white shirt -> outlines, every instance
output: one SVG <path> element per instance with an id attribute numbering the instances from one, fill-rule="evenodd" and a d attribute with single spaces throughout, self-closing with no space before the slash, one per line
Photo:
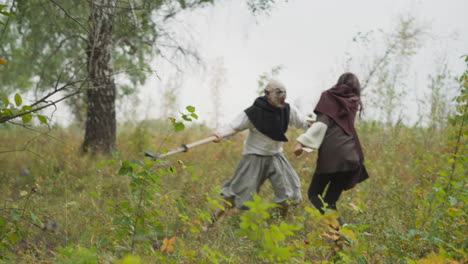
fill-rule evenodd
<path id="1" fill-rule="evenodd" d="M 247 138 L 244 143 L 243 155 L 248 154 L 256 154 L 266 156 L 274 155 L 283 152 L 283 142 L 274 140 L 257 130 L 248 118 L 248 117 L 243 110 L 234 120 L 227 124 L 216 132 L 219 135 L 224 134 L 232 130 L 241 131 L 249 128 L 249 133 Z M 312 120 L 293 106 L 290 106 L 290 117 L 288 126 L 292 125 L 299 128 L 307 129 L 308 127 L 307 121 Z"/>
<path id="2" fill-rule="evenodd" d="M 305 146 L 313 149 L 318 150 L 322 143 L 324 139 L 328 126 L 322 122 L 314 122 L 307 130 L 307 131 L 298 137 L 297 140 L 300 143 Z"/>

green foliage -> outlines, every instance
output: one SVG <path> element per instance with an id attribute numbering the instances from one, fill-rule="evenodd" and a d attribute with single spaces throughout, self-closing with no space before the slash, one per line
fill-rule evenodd
<path id="1" fill-rule="evenodd" d="M 16 247 L 20 242 L 27 240 L 35 234 L 39 229 L 46 230 L 50 227 L 38 217 L 38 212 L 30 208 L 34 208 L 33 204 L 31 204 L 37 189 L 33 188 L 30 192 L 24 191 L 24 190 L 20 192 L 20 198 L 17 205 L 19 207 L 6 207 L 0 210 L 0 252 L 8 252 Z M 9 254 L 0 254 L 0 260 L 9 258 Z"/>
<path id="2" fill-rule="evenodd" d="M 374 119 L 380 120 L 390 125 L 394 125 L 405 119 L 404 113 L 406 112 L 402 103 L 405 97 L 411 89 L 408 85 L 408 71 L 411 59 L 418 51 L 426 34 L 424 26 L 423 28 L 413 16 L 406 16 L 400 17 L 396 20 L 395 27 L 392 31 L 386 32 L 381 30 L 364 33 L 359 32 L 353 39 L 360 47 L 364 53 L 374 50 L 380 55 L 371 56 L 368 61 L 360 59 L 356 61 L 359 65 L 348 66 L 345 68 L 356 68 L 361 72 L 355 72 L 360 78 L 364 106 L 371 111 Z M 354 57 L 348 57 L 348 63 L 353 62 Z M 378 45 L 383 42 L 383 46 Z"/>
<path id="3" fill-rule="evenodd" d="M 239 236 L 247 236 L 259 249 L 258 256 L 262 259 L 275 263 L 288 263 L 292 255 L 290 246 L 285 245 L 285 241 L 288 236 L 293 236 L 295 231 L 301 230 L 301 227 L 288 224 L 283 222 L 278 225 L 272 224 L 268 224 L 266 220 L 267 220 L 271 217 L 267 209 L 278 207 L 276 204 L 263 203 L 261 199 L 258 195 L 255 195 L 253 201 L 249 201 L 244 204 L 250 209 L 242 215 L 241 218 Z"/>
<path id="4" fill-rule="evenodd" d="M 201 249 L 201 252 L 208 261 L 213 264 L 230 263 L 235 263 L 231 261 L 230 262 L 228 258 L 219 252 L 216 251 L 211 249 L 211 248 L 206 245 Z"/>
<path id="5" fill-rule="evenodd" d="M 58 252 L 57 259 L 55 263 L 60 264 L 94 264 L 98 263 L 98 255 L 95 249 L 89 249 L 78 246 L 70 245 L 65 248 L 58 248 Z"/>
<path id="6" fill-rule="evenodd" d="M 137 256 L 129 255 L 127 256 L 126 256 L 121 260 L 116 263 L 117 264 L 141 264 L 141 258 Z"/>
<path id="7" fill-rule="evenodd" d="M 460 93 L 455 99 L 457 110 L 449 120 L 450 125 L 438 135 L 431 129 L 410 129 L 395 129 L 396 135 L 392 132 L 387 135 L 393 143 L 387 142 L 380 151 L 385 155 L 393 158 L 388 159 L 391 164 L 383 164 L 379 165 L 390 169 L 390 171 L 374 171 L 374 175 L 379 173 L 393 175 L 388 179 L 376 183 L 380 186 L 384 186 L 388 194 L 386 198 L 379 199 L 379 207 L 386 211 L 386 214 L 375 213 L 374 219 L 407 219 L 403 229 L 390 225 L 379 224 L 370 228 L 371 232 L 378 232 L 385 244 L 375 248 L 376 252 L 380 251 L 388 256 L 388 260 L 395 261 L 405 259 L 410 263 L 439 263 L 463 261 L 466 255 L 466 240 L 462 234 L 466 233 L 466 206 L 467 202 L 466 179 L 467 164 L 466 139 L 467 101 L 466 78 L 468 71 L 465 71 L 459 79 L 460 87 Z M 402 137 L 410 138 L 416 148 L 408 149 L 407 153 L 412 152 L 409 156 L 404 157 L 409 163 L 396 159 L 396 153 L 405 153 L 402 149 L 391 151 L 387 149 L 395 144 L 402 146 L 398 141 L 407 140 Z M 417 175 L 415 184 L 404 183 L 409 179 L 398 175 Z M 406 163 L 407 171 L 393 170 L 392 166 L 399 166 Z M 411 192 L 402 196 L 401 189 L 409 188 Z M 407 208 L 399 213 L 395 207 Z M 369 130 L 364 130 L 370 140 Z M 372 157 L 373 161 L 379 159 L 376 155 Z M 468 61 L 465 56 L 465 60 L 468 70 Z M 369 168 L 374 168 L 373 164 L 369 164 Z M 416 140 L 418 136 L 423 140 Z M 387 203 L 387 198 L 391 203 Z M 380 225 L 381 229 L 376 227 Z"/>
<path id="8" fill-rule="evenodd" d="M 42 0 L 33 1 L 27 0 L 18 0 L 9 8 L 16 16 L 9 18 L 9 24 L 2 34 L 0 53 L 8 63 L 0 72 L 0 78 L 2 82 L 2 89 L 0 96 L 19 91 L 24 93 L 34 88 L 36 92 L 50 91 L 58 84 L 71 82 L 70 89 L 75 90 L 80 87 L 76 80 L 88 80 L 88 74 L 86 69 L 89 47 L 91 2 L 77 5 L 75 0 L 56 1 Z M 171 62 L 176 64 L 175 57 L 180 58 L 181 54 L 193 54 L 181 43 L 175 42 L 177 33 L 170 25 L 171 19 L 184 10 L 191 10 L 204 7 L 213 2 L 212 0 L 158 1 L 148 1 L 140 0 L 124 1 L 119 0 L 115 3 L 119 7 L 115 13 L 112 39 L 113 47 L 113 64 L 111 70 L 130 82 L 117 82 L 117 96 L 121 97 L 134 93 L 141 84 L 154 73 L 149 64 L 155 56 L 164 56 L 175 50 L 182 52 L 174 52 L 179 57 L 171 55 Z M 86 100 L 80 94 L 73 100 L 66 100 L 77 112 L 82 111 L 81 107 L 86 106 Z M 5 16 L 10 13 L 0 10 Z M 158 45 L 164 43 L 163 47 Z"/>
<path id="9" fill-rule="evenodd" d="M 161 180 L 161 170 L 159 173 L 154 171 L 154 163 L 146 158 L 143 164 L 137 162 L 123 161 L 118 174 L 128 176 L 130 180 L 129 186 L 133 196 L 132 200 L 115 203 L 114 201 L 108 199 L 108 209 L 110 214 L 113 215 L 113 223 L 116 231 L 113 237 L 114 243 L 120 245 L 123 250 L 130 252 L 134 250 L 136 241 L 142 241 L 146 247 L 152 247 L 151 242 L 147 237 L 157 237 L 163 234 L 164 225 L 156 219 L 162 213 L 157 210 L 147 210 L 144 208 L 155 207 L 160 189 L 159 183 Z M 172 173 L 170 169 L 168 172 Z"/>
<path id="10" fill-rule="evenodd" d="M 274 6 L 276 2 L 276 0 L 248 0 L 247 3 L 248 6 L 252 13 L 256 14 L 260 14 L 265 13 L 265 14 L 269 15 Z M 288 2 L 288 0 L 283 1 L 286 2 Z"/>
<path id="11" fill-rule="evenodd" d="M 164 169 L 155 166 L 161 163 L 159 159 L 154 162 L 148 159 L 144 161 L 131 161 L 125 160 L 121 162 L 121 166 L 119 170 L 119 175 L 124 175 L 130 178 L 129 186 L 134 199 L 116 203 L 112 200 L 107 200 L 109 213 L 114 216 L 113 221 L 116 230 L 112 239 L 114 244 L 119 245 L 119 248 L 126 252 L 134 252 L 137 243 L 143 244 L 146 249 L 150 250 L 154 247 L 153 243 L 159 243 L 159 239 L 164 236 L 164 230 L 168 227 L 160 222 L 159 218 L 163 213 L 156 209 L 149 210 L 146 208 L 158 208 L 157 205 L 163 201 L 159 199 L 161 196 L 161 181 L 164 176 L 178 174 L 175 166 L 168 166 Z M 181 113 L 182 120 L 189 122 L 193 120 L 189 117 L 196 118 L 195 107 L 191 106 L 186 106 L 187 114 Z M 184 129 L 183 122 L 177 122 L 172 118 L 172 123 L 176 132 Z M 181 167 L 193 173 L 193 167 L 187 167 L 180 160 Z M 186 217 L 180 216 L 183 222 Z M 181 123 L 182 127 L 177 125 Z"/>
<path id="12" fill-rule="evenodd" d="M 193 121 L 193 119 L 198 119 L 198 115 L 195 112 L 195 107 L 191 106 L 187 106 L 186 109 L 189 112 L 187 113 L 182 113 L 181 111 L 180 115 L 183 120 L 189 122 Z M 175 131 L 177 132 L 181 131 L 185 129 L 185 125 L 184 125 L 183 121 L 177 121 L 177 119 L 172 117 L 169 117 L 168 119 L 171 123 L 173 126 Z"/>
<path id="13" fill-rule="evenodd" d="M 144 159 L 137 148 L 166 148 L 206 136 L 211 130 L 203 126 L 192 126 L 188 129 L 175 133 L 173 124 L 165 121 L 143 123 L 141 129 L 125 124 L 117 138 L 121 151 L 110 161 L 107 157 L 77 155 L 76 147 L 82 136 L 76 128 L 52 128 L 51 135 L 67 143 L 51 141 L 51 137 L 42 137 L 8 126 L 0 126 L 0 146 L 7 149 L 28 141 L 27 151 L 0 154 L 0 198 L 3 202 L 0 209 L 0 262 L 11 263 L 76 263 L 83 261 L 104 263 L 325 263 L 464 263 L 466 258 L 466 206 L 467 196 L 466 109 L 466 77 L 462 77 L 456 110 L 450 125 L 442 125 L 440 131 L 422 127 L 386 126 L 378 122 L 359 122 L 357 127 L 366 155 L 366 164 L 371 178 L 349 191 L 343 193 L 338 204 L 338 213 L 330 211 L 322 215 L 306 201 L 291 210 L 287 217 L 277 217 L 277 205 L 265 203 L 258 197 L 248 204 L 250 211 L 232 210 L 207 232 L 203 227 L 211 212 L 219 208 L 221 184 L 232 172 L 242 150 L 243 135 L 233 136 L 232 141 L 198 148 L 170 157 L 166 166 Z M 285 144 L 285 154 L 301 177 L 302 193 L 306 193 L 314 165 L 314 156 L 304 156 L 299 159 L 292 158 L 291 145 Z M 349 225 L 340 228 L 338 235 L 329 225 L 335 225 L 338 215 Z M 266 183 L 259 195 L 268 198 L 272 193 L 271 187 Z M 2 99 L 4 104 L 21 109 L 13 98 Z M 187 106 L 183 114 L 192 119 L 196 109 Z M 287 131 L 292 139 L 303 131 L 292 129 Z M 20 173 L 23 167 L 29 167 L 30 173 Z"/>
<path id="14" fill-rule="evenodd" d="M 10 12 L 4 11 L 2 11 L 8 7 L 8 5 L 4 5 L 0 4 L 0 15 L 1 15 L 12 18 L 13 16 Z M 5 25 L 5 23 L 1 21 L 0 20 L 0 25 Z"/>
<path id="15" fill-rule="evenodd" d="M 460 83 L 459 95 L 454 98 L 454 100 L 456 103 L 456 109 L 455 114 L 449 121 L 454 127 L 458 123 L 463 129 L 463 126 L 466 126 L 466 120 L 468 113 L 467 114 L 468 96 L 468 55 L 463 56 L 467 69 L 458 79 L 459 85 Z"/>
<path id="16" fill-rule="evenodd" d="M 3 96 L 3 105 L 0 109 L 0 123 L 2 123 L 12 119 L 21 117 L 23 124 L 27 124 L 31 122 L 31 121 L 35 116 L 41 124 L 48 124 L 48 118 L 38 113 L 38 109 L 34 109 L 29 105 L 23 105 L 23 100 L 20 94 L 16 93 L 14 96 L 14 104 L 10 102 L 7 96 Z"/>
<path id="17" fill-rule="evenodd" d="M 83 62 L 80 56 L 80 49 L 84 50 L 86 43 L 80 40 L 81 29 L 70 19 L 58 9 L 54 7 L 50 1 L 16 1 L 11 9 L 16 15 L 10 19 L 9 25 L 2 36 L 0 51 L 9 62 L 6 68 L 0 73 L 3 86 L 2 91 L 6 93 L 19 90 L 26 93 L 36 82 L 32 80 L 32 76 L 39 76 L 40 80 L 37 84 L 38 90 L 44 90 L 55 86 L 57 82 L 67 81 L 79 71 L 75 70 L 82 67 Z M 73 5 L 71 1 L 61 2 L 63 8 L 69 8 L 73 11 L 72 15 L 86 10 L 87 5 Z"/>

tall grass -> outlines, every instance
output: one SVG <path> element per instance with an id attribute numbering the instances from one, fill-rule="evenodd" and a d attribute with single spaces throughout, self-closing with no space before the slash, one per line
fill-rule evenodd
<path id="1" fill-rule="evenodd" d="M 268 183 L 261 189 L 257 212 L 233 210 L 206 232 L 203 225 L 218 205 L 220 185 L 231 176 L 241 154 L 244 134 L 237 135 L 229 141 L 204 145 L 167 158 L 169 164 L 160 167 L 144 158 L 143 151 L 169 149 L 209 136 L 212 132 L 204 126 L 193 126 L 174 134 L 170 125 L 162 121 L 146 121 L 136 125 L 127 124 L 120 127 L 117 144 L 119 151 L 110 157 L 80 155 L 78 148 L 83 136 L 73 128 L 56 128 L 44 135 L 9 126 L 1 126 L 0 144 L 3 150 L 22 149 L 14 152 L 0 154 L 0 189 L 2 204 L 0 210 L 0 260 L 5 263 L 117 263 L 192 263 L 412 263 L 418 261 L 428 263 L 466 262 L 467 233 L 466 202 L 466 136 L 459 143 L 458 160 L 453 159 L 453 141 L 450 137 L 456 128 L 451 126 L 438 130 L 415 127 L 389 127 L 373 122 L 360 122 L 358 128 L 366 157 L 370 179 L 343 194 L 338 204 L 339 214 L 348 225 L 342 231 L 342 238 L 337 242 L 330 241 L 326 227 L 331 218 L 317 214 L 305 197 L 304 202 L 292 210 L 286 218 L 281 218 L 273 208 L 259 206 L 272 200 L 272 190 Z M 293 143 L 286 143 L 285 154 L 300 176 L 304 197 L 315 165 L 315 154 L 308 154 L 296 159 L 292 154 Z M 290 139 L 296 138 L 302 131 L 292 129 L 287 133 Z M 268 216 L 259 220 L 255 213 Z M 265 238 L 275 242 L 268 247 Z"/>

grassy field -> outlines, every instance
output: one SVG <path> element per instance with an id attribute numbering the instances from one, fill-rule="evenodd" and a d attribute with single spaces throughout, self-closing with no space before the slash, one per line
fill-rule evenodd
<path id="1" fill-rule="evenodd" d="M 466 132 L 466 126 L 448 126 L 443 129 L 408 127 L 390 127 L 370 122 L 359 122 L 358 129 L 364 149 L 370 179 L 343 194 L 338 203 L 338 213 L 348 225 L 341 229 L 341 237 L 337 242 L 326 228 L 336 217 L 332 211 L 321 217 L 306 198 L 306 191 L 314 169 L 316 154 L 306 154 L 299 158 L 293 157 L 294 139 L 285 144 L 285 154 L 301 177 L 304 201 L 283 219 L 271 203 L 272 195 L 270 184 L 266 183 L 248 211 L 233 210 L 206 232 L 202 226 L 220 203 L 219 191 L 221 184 L 231 176 L 240 157 L 245 134 L 240 134 L 228 141 L 204 145 L 168 158 L 169 164 L 160 166 L 142 157 L 146 150 L 161 151 L 210 136 L 211 130 L 202 126 L 192 126 L 176 134 L 168 122 L 162 121 L 146 121 L 138 124 L 120 125 L 116 153 L 111 157 L 80 155 L 79 148 L 83 136 L 81 130 L 74 128 L 55 128 L 43 134 L 11 126 L 0 126 L 0 150 L 18 150 L 0 154 L 0 195 L 2 203 L 0 209 L 0 263 L 467 263 L 467 165 L 466 136 L 460 136 L 460 130 Z M 286 136 L 295 139 L 302 131 L 291 129 Z"/>

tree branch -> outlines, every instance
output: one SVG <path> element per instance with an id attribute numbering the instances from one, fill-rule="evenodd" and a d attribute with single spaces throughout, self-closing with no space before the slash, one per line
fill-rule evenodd
<path id="1" fill-rule="evenodd" d="M 91 34 L 86 27 L 85 27 L 78 21 L 74 18 L 58 3 L 54 0 L 48 0 L 60 8 L 65 14 L 65 15 L 71 19 L 76 23 L 84 30 L 90 35 L 91 35 Z"/>
<path id="2" fill-rule="evenodd" d="M 369 74 L 366 79 L 361 86 L 361 91 L 363 91 L 367 86 L 373 76 L 377 71 L 379 67 L 387 58 L 392 51 L 393 53 L 394 47 L 395 49 L 395 44 L 393 44 L 390 48 L 386 50 L 385 54 L 376 62 L 374 66 L 369 73 Z"/>
<path id="3" fill-rule="evenodd" d="M 80 89 L 75 92 L 67 95 L 60 99 L 47 104 L 42 106 L 16 115 L 5 117 L 0 119 L 0 123 L 3 123 L 16 118 L 23 116 L 27 114 L 33 113 L 48 107 L 66 99 L 79 93 L 81 93 L 81 89 Z"/>

